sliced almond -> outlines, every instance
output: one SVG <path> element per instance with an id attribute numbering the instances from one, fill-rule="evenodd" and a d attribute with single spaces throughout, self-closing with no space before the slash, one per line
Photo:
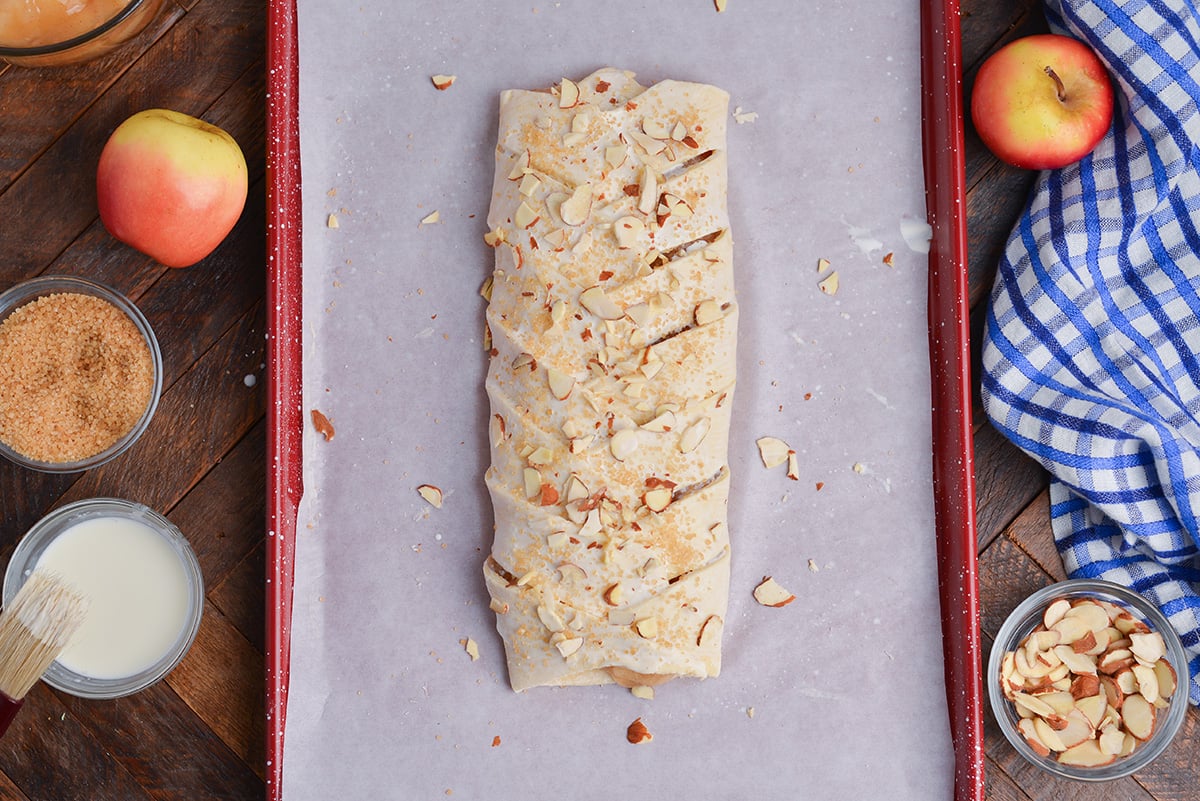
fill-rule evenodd
<path id="1" fill-rule="evenodd" d="M 536 469 L 532 467 L 526 467 L 523 471 L 523 480 L 526 499 L 531 499 L 540 495 L 542 480 L 541 473 Z"/>
<path id="2" fill-rule="evenodd" d="M 1047 703 L 1036 696 L 1022 692 L 1014 694 L 1013 700 L 1016 705 L 1025 709 L 1040 717 L 1047 718 L 1057 715 L 1056 710 Z"/>
<path id="3" fill-rule="evenodd" d="M 1096 674 L 1097 666 L 1092 657 L 1076 652 L 1071 645 L 1059 645 L 1054 647 L 1052 653 L 1061 660 L 1063 664 L 1067 665 L 1070 671 L 1077 674 Z"/>
<path id="4" fill-rule="evenodd" d="M 1060 636 L 1060 642 L 1067 645 L 1071 644 L 1088 634 L 1091 630 L 1085 621 L 1077 617 L 1071 617 L 1065 616 L 1049 628 L 1054 631 L 1058 632 Z"/>
<path id="5" fill-rule="evenodd" d="M 1046 720 L 1040 717 L 1031 718 L 1033 729 L 1036 733 L 1038 740 L 1044 744 L 1050 751 L 1060 752 L 1066 750 L 1066 748 L 1058 734 L 1049 724 Z"/>
<path id="6" fill-rule="evenodd" d="M 654 639 L 658 636 L 659 628 L 658 618 L 652 616 L 635 620 L 633 624 L 633 628 L 638 635 L 645 639 Z"/>
<path id="7" fill-rule="evenodd" d="M 697 646 L 702 647 L 714 642 L 719 638 L 723 627 L 723 620 L 720 616 L 714 615 L 710 615 L 701 625 L 697 638 Z"/>
<path id="8" fill-rule="evenodd" d="M 645 117 L 642 122 L 642 129 L 645 134 L 656 139 L 666 139 L 670 138 L 670 128 L 664 123 L 657 119 L 650 117 Z"/>
<path id="9" fill-rule="evenodd" d="M 610 449 L 613 457 L 620 461 L 624 461 L 634 454 L 638 449 L 640 443 L 635 431 L 626 429 L 615 432 L 610 439 Z"/>
<path id="10" fill-rule="evenodd" d="M 624 310 L 603 292 L 597 285 L 584 290 L 580 295 L 579 302 L 584 308 L 602 319 L 612 321 L 619 320 L 625 316 Z"/>
<path id="11" fill-rule="evenodd" d="M 663 152 L 666 147 L 666 143 L 649 136 L 645 134 L 642 130 L 636 128 L 632 128 L 625 132 L 627 136 L 640 148 L 649 155 L 656 155 Z"/>
<path id="12" fill-rule="evenodd" d="M 513 221 L 518 228 L 527 229 L 536 223 L 541 217 L 536 210 L 526 202 L 522 201 L 514 214 Z"/>
<path id="13" fill-rule="evenodd" d="M 1040 630 L 1032 633 L 1027 640 L 1027 648 L 1032 647 L 1033 653 L 1026 653 L 1031 660 L 1037 651 L 1044 651 L 1049 650 L 1058 644 L 1062 638 L 1059 632 L 1051 630 Z"/>
<path id="14" fill-rule="evenodd" d="M 1095 643 L 1093 647 L 1083 652 L 1091 656 L 1098 656 L 1110 647 L 1113 633 L 1119 634 L 1116 629 L 1107 626 L 1106 628 L 1092 632 Z"/>
<path id="15" fill-rule="evenodd" d="M 1150 629 L 1145 623 L 1137 619 L 1127 611 L 1122 611 L 1116 618 L 1112 620 L 1113 625 L 1125 635 L 1129 635 L 1133 633 L 1149 633 Z"/>
<path id="16" fill-rule="evenodd" d="M 589 493 L 586 485 L 577 475 L 572 474 L 567 482 L 566 491 L 566 498 L 568 503 L 576 501 L 588 497 Z"/>
<path id="17" fill-rule="evenodd" d="M 1097 647 L 1096 632 L 1089 630 L 1081 637 L 1071 643 L 1071 647 L 1076 653 L 1089 654 Z"/>
<path id="18" fill-rule="evenodd" d="M 569 198 L 563 201 L 559 207 L 558 214 L 564 224 L 574 227 L 579 226 L 586 222 L 590 214 L 593 202 L 593 190 L 590 183 L 583 183 L 576 187 Z"/>
<path id="19" fill-rule="evenodd" d="M 1160 698 L 1158 677 L 1153 667 L 1140 664 L 1133 664 L 1131 669 L 1137 681 L 1139 694 L 1149 703 L 1153 704 Z"/>
<path id="20" fill-rule="evenodd" d="M 439 487 L 428 484 L 423 484 L 417 487 L 417 491 L 423 499 L 436 508 L 441 508 L 443 500 L 443 494 Z"/>
<path id="21" fill-rule="evenodd" d="M 664 433 L 673 430 L 676 426 L 676 418 L 674 413 L 667 409 L 642 425 L 641 429 L 656 433 Z"/>
<path id="22" fill-rule="evenodd" d="M 1004 654 L 1001 665 L 1001 686 L 1005 696 L 1011 701 L 1013 692 L 1024 688 L 1024 677 L 1020 675 L 1016 672 L 1015 661 L 1015 653 L 1010 651 Z"/>
<path id="23" fill-rule="evenodd" d="M 1091 631 L 1099 631 L 1108 627 L 1109 619 L 1107 611 L 1091 600 L 1083 600 L 1071 607 L 1063 617 L 1079 617 Z"/>
<path id="24" fill-rule="evenodd" d="M 576 379 L 572 376 L 566 374 L 552 367 L 548 367 L 547 372 L 548 384 L 552 394 L 558 400 L 566 400 L 571 394 L 576 384 Z"/>
<path id="25" fill-rule="evenodd" d="M 436 74 L 436 75 L 431 76 L 431 83 L 440 91 L 446 91 L 457 80 L 455 75 Z"/>
<path id="26" fill-rule="evenodd" d="M 593 243 L 593 237 L 590 231 L 585 230 L 571 250 L 574 255 L 581 255 L 587 252 L 591 247 Z"/>
<path id="27" fill-rule="evenodd" d="M 1151 703 L 1139 694 L 1130 694 L 1125 700 L 1121 710 L 1122 719 L 1127 732 L 1143 742 L 1151 736 L 1155 727 L 1155 710 Z"/>
<path id="28" fill-rule="evenodd" d="M 1023 719 L 1019 721 L 1017 728 L 1031 748 L 1040 756 L 1047 757 L 1050 755 L 1051 751 L 1038 735 L 1036 729 L 1035 723 L 1033 719 Z"/>
<path id="29" fill-rule="evenodd" d="M 1118 685 L 1116 679 L 1102 674 L 1099 678 L 1100 686 L 1106 698 L 1110 708 L 1117 710 L 1121 709 L 1125 694 Z"/>
<path id="30" fill-rule="evenodd" d="M 628 726 L 626 736 L 628 742 L 636 745 L 646 743 L 651 741 L 653 737 L 639 717 Z"/>
<path id="31" fill-rule="evenodd" d="M 329 418 L 323 413 L 317 409 L 312 409 L 310 413 L 311 419 L 315 430 L 323 437 L 325 441 L 331 441 L 335 435 L 335 430 L 333 425 Z"/>
<path id="32" fill-rule="evenodd" d="M 643 496 L 643 503 L 654 512 L 660 512 L 667 508 L 673 500 L 673 494 L 671 490 L 664 488 L 658 488 L 647 491 Z"/>
<path id="33" fill-rule="evenodd" d="M 463 645 L 464 649 L 472 661 L 477 661 L 480 656 L 479 648 L 477 642 L 468 637 L 460 640 L 460 644 Z"/>
<path id="34" fill-rule="evenodd" d="M 1160 697 L 1169 698 L 1174 694 L 1177 686 L 1177 677 L 1175 672 L 1171 665 L 1164 659 L 1160 659 L 1154 664 L 1153 668 L 1157 679 Z"/>
<path id="35" fill-rule="evenodd" d="M 1135 660 L 1131 651 L 1124 648 L 1117 648 L 1119 649 L 1109 651 L 1100 658 L 1098 665 L 1099 670 L 1109 675 L 1113 675 L 1133 665 Z"/>
<path id="36" fill-rule="evenodd" d="M 555 610 L 544 605 L 537 605 L 536 610 L 539 619 L 548 630 L 552 632 L 558 632 L 563 630 L 565 625 L 562 619 Z"/>
<path id="37" fill-rule="evenodd" d="M 628 148 L 624 145 L 613 145 L 605 148 L 605 162 L 607 166 L 614 169 L 621 166 L 627 158 L 628 154 Z"/>
<path id="38" fill-rule="evenodd" d="M 1141 633 L 1131 632 L 1129 636 L 1130 642 L 1130 649 L 1136 659 L 1144 665 L 1153 665 L 1165 656 L 1166 649 L 1162 635 L 1158 632 Z"/>
<path id="39" fill-rule="evenodd" d="M 1137 684 L 1136 677 L 1127 666 L 1113 674 L 1117 687 L 1127 696 L 1137 692 Z"/>
<path id="40" fill-rule="evenodd" d="M 655 204 L 657 197 L 657 175 L 648 165 L 643 167 L 639 183 L 638 202 L 637 207 L 640 212 L 647 215 L 654 211 Z"/>
<path id="41" fill-rule="evenodd" d="M 511 181 L 516 181 L 521 179 L 525 173 L 531 169 L 531 154 L 528 149 L 522 153 L 517 155 L 513 160 L 513 165 L 507 177 Z"/>
<path id="42" fill-rule="evenodd" d="M 794 450 L 789 450 L 788 455 L 787 468 L 786 475 L 793 480 L 799 480 L 798 456 Z"/>
<path id="43" fill-rule="evenodd" d="M 571 637 L 558 640 L 555 645 L 561 656 L 565 659 L 579 651 L 583 644 L 583 639 L 578 637 Z"/>
<path id="44" fill-rule="evenodd" d="M 609 585 L 602 594 L 603 601 L 611 606 L 618 606 L 624 601 L 624 590 L 620 582 Z"/>
<path id="45" fill-rule="evenodd" d="M 764 606 L 779 608 L 785 606 L 795 600 L 795 596 L 780 585 L 770 576 L 766 576 L 754 589 L 753 596 L 758 603 Z"/>
<path id="46" fill-rule="evenodd" d="M 1112 754 L 1103 752 L 1096 740 L 1089 738 L 1067 749 L 1058 755 L 1057 759 L 1059 763 L 1078 767 L 1097 767 L 1112 763 L 1116 757 Z"/>
<path id="47" fill-rule="evenodd" d="M 1062 619 L 1071 608 L 1071 604 L 1069 600 L 1064 598 L 1060 598 L 1048 605 L 1043 615 L 1043 624 L 1047 629 L 1051 629 L 1058 621 Z"/>
<path id="48" fill-rule="evenodd" d="M 645 233 L 645 225 L 640 219 L 630 216 L 625 216 L 613 222 L 613 232 L 618 244 L 618 249 L 632 249 L 638 244 L 640 237 Z"/>
<path id="49" fill-rule="evenodd" d="M 762 462 L 765 467 L 770 469 L 786 463 L 790 449 L 786 442 L 774 437 L 762 437 L 756 440 Z"/>
<path id="50" fill-rule="evenodd" d="M 1100 695 L 1094 695 L 1080 699 L 1076 702 L 1076 707 L 1087 719 L 1094 729 L 1098 728 L 1103 720 L 1108 707 L 1106 696 Z"/>
<path id="51" fill-rule="evenodd" d="M 1103 695 L 1100 680 L 1096 674 L 1087 674 L 1086 673 L 1075 676 L 1070 685 L 1070 692 L 1073 698 L 1077 700 L 1084 698 Z"/>
<path id="52" fill-rule="evenodd" d="M 1077 707 L 1074 697 L 1067 691 L 1055 691 L 1043 692 L 1037 693 L 1035 697 L 1052 707 L 1056 715 L 1065 716 L 1073 709 Z"/>
<path id="53" fill-rule="evenodd" d="M 1119 754 L 1124 744 L 1125 734 L 1117 725 L 1110 725 L 1105 727 L 1100 733 L 1097 739 L 1097 745 L 1102 753 L 1115 756 Z"/>
<path id="54" fill-rule="evenodd" d="M 523 175 L 518 188 L 519 193 L 525 197 L 531 197 L 541 185 L 541 181 L 536 174 L 530 172 Z"/>
<path id="55" fill-rule="evenodd" d="M 578 105 L 580 101 L 580 92 L 577 84 L 567 78 L 563 78 L 560 83 L 559 90 L 559 108 L 564 109 L 572 108 Z"/>
<path id="56" fill-rule="evenodd" d="M 838 272 L 834 271 L 818 283 L 818 287 L 822 293 L 832 296 L 836 294 L 840 287 L 840 280 Z"/>
<path id="57" fill-rule="evenodd" d="M 1052 667 L 1035 658 L 1031 663 L 1029 660 L 1024 649 L 1015 652 L 1015 664 L 1018 674 L 1027 679 L 1040 679 L 1046 677 L 1050 671 Z"/>
<path id="58" fill-rule="evenodd" d="M 720 304 L 709 298 L 696 305 L 694 312 L 694 319 L 697 326 L 702 326 L 707 325 L 723 318 L 724 314 Z"/>
<path id="59" fill-rule="evenodd" d="M 1059 737 L 1065 746 L 1069 749 L 1079 744 L 1093 739 L 1095 732 L 1094 726 L 1081 710 L 1074 709 L 1064 716 L 1067 722 L 1067 726 L 1058 731 Z"/>

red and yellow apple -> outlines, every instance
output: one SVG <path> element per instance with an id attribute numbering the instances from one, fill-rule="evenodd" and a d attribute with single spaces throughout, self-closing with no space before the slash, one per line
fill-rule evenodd
<path id="1" fill-rule="evenodd" d="M 1108 129 L 1113 115 L 1113 90 L 1106 68 L 1091 48 L 1070 36 L 1043 34 L 1016 39 L 989 57 L 979 69 L 972 92 L 971 118 L 983 142 L 998 158 L 1014 166 L 1030 169 L 1053 169 L 1076 162 L 1092 151 Z"/>
<path id="2" fill-rule="evenodd" d="M 210 254 L 230 232 L 243 211 L 248 185 L 246 161 L 236 141 L 225 130 L 183 113 L 162 109 L 149 109 L 133 115 L 114 130 L 101 154 L 97 170 L 97 197 L 100 217 L 107 230 L 116 238 L 170 267 L 188 267 Z"/>

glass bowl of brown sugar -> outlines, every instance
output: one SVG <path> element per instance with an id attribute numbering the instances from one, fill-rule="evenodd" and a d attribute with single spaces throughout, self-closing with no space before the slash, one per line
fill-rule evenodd
<path id="1" fill-rule="evenodd" d="M 129 449 L 147 428 L 156 409 L 162 385 L 162 355 L 151 327 L 139 309 L 120 293 L 101 284 L 71 276 L 42 276 L 19 284 L 0 294 L 0 455 L 30 469 L 57 473 L 78 472 L 103 464 Z"/>

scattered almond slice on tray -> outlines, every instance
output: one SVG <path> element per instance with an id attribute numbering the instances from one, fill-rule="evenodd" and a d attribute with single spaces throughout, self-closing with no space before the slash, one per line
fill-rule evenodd
<path id="1" fill-rule="evenodd" d="M 628 742 L 635 745 L 650 742 L 653 738 L 653 736 L 639 717 L 632 722 L 627 728 L 627 738 Z"/>
<path id="2" fill-rule="evenodd" d="M 760 437 L 756 442 L 764 466 L 769 469 L 782 465 L 786 463 L 792 450 L 787 443 L 777 437 Z"/>
<path id="3" fill-rule="evenodd" d="M 417 493 L 431 505 L 436 508 L 441 508 L 443 500 L 443 494 L 440 488 L 433 485 L 423 484 L 417 487 Z"/>
<path id="4" fill-rule="evenodd" d="M 312 409 L 310 414 L 315 430 L 327 441 L 333 440 L 335 434 L 335 430 L 329 418 L 323 413 L 316 409 Z"/>
<path id="5" fill-rule="evenodd" d="M 1164 638 L 1120 606 L 1100 600 L 1061 598 L 1046 606 L 1040 624 L 1023 639 L 1016 650 L 1005 653 L 1001 663 L 1000 684 L 1004 696 L 1013 704 L 1020 718 L 1016 729 L 1038 755 L 1077 767 L 1099 767 L 1127 755 L 1152 736 L 1157 724 L 1157 710 L 1166 708 L 1177 687 L 1177 675 L 1166 657 Z"/>
<path id="6" fill-rule="evenodd" d="M 756 601 L 762 605 L 776 608 L 785 606 L 795 600 L 795 596 L 779 584 L 771 576 L 766 576 L 756 587 L 753 594 Z"/>

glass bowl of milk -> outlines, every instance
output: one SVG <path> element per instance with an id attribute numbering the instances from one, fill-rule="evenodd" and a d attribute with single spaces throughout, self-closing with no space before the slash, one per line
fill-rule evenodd
<path id="1" fill-rule="evenodd" d="M 6 607 L 35 568 L 55 572 L 87 599 L 88 611 L 82 626 L 43 677 L 49 685 L 72 695 L 90 698 L 118 698 L 141 690 L 164 678 L 182 659 L 198 632 L 204 601 L 203 579 L 195 554 L 178 528 L 159 513 L 143 505 L 115 498 L 96 498 L 71 503 L 52 512 L 35 524 L 17 545 L 3 579 L 3 600 Z"/>

